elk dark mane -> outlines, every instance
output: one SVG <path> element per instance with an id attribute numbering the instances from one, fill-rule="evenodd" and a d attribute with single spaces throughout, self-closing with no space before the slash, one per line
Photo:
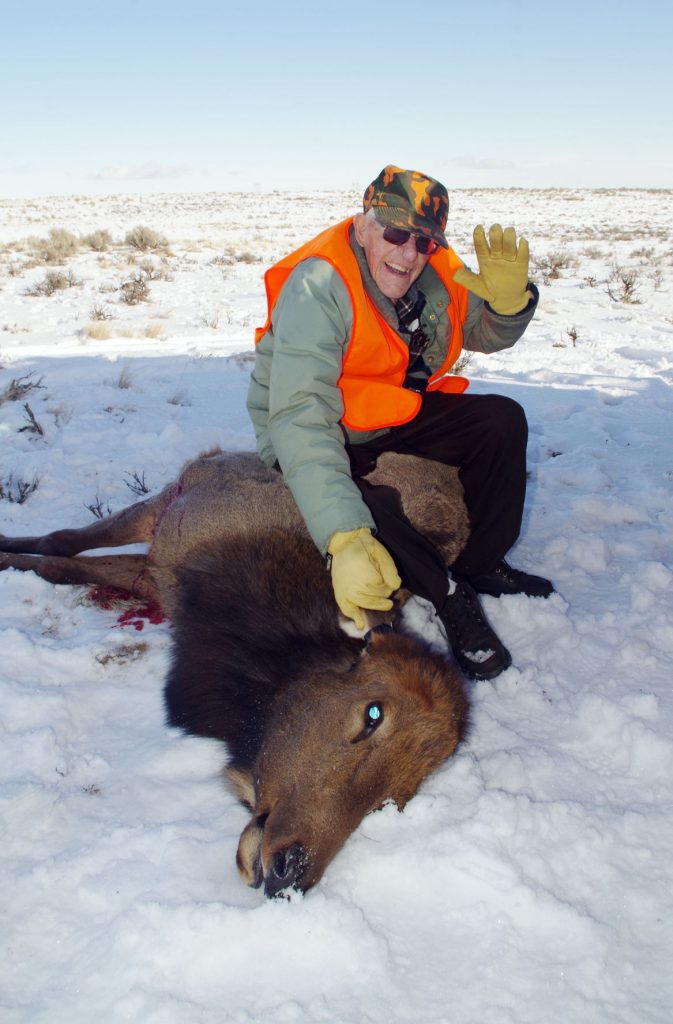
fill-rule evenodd
<path id="1" fill-rule="evenodd" d="M 177 573 L 177 599 L 172 621 L 175 635 L 174 657 L 165 692 L 169 723 L 196 734 L 226 741 L 232 763 L 253 762 L 277 693 L 299 677 L 329 669 L 346 670 L 359 656 L 363 643 L 346 635 L 339 626 L 330 578 L 317 551 L 304 537 L 273 530 L 236 538 L 193 552 L 189 563 Z"/>

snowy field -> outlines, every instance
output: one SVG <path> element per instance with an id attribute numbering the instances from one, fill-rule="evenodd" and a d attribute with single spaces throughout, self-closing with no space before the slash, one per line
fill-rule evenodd
<path id="1" fill-rule="evenodd" d="M 513 597 L 483 601 L 515 664 L 496 681 L 470 685 L 472 727 L 467 741 L 400 815 L 392 806 L 364 820 L 313 891 L 288 901 L 269 901 L 239 882 L 233 857 L 247 814 L 220 784 L 218 745 L 170 731 L 163 725 L 162 684 L 170 649 L 170 627 L 139 619 L 124 626 L 118 610 L 100 610 L 82 590 L 51 586 L 28 573 L 0 573 L 1 1020 L 6 1024 L 249 1024 L 671 1024 L 673 1003 L 673 191 L 477 191 L 453 192 L 448 234 L 469 263 L 473 224 L 512 223 L 529 238 L 541 299 L 538 316 L 514 351 L 472 358 L 468 371 L 474 392 L 496 391 L 518 399 L 528 412 L 530 481 L 524 529 L 511 561 L 552 578 L 559 592 L 547 601 Z M 183 461 L 206 447 L 254 448 L 244 406 L 254 327 L 264 319 L 262 275 L 266 265 L 359 205 L 352 193 L 272 193 L 0 201 L 0 533 L 39 533 L 124 507 L 142 483 L 153 494 L 172 478 Z M 409 622 L 440 646 L 442 638 L 425 605 L 415 604 Z M 133 235 L 136 246 L 124 240 L 140 224 L 166 239 Z"/>

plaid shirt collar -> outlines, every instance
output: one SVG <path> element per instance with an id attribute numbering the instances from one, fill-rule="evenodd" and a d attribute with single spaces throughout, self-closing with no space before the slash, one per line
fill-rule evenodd
<path id="1" fill-rule="evenodd" d="M 399 320 L 400 326 L 405 332 L 410 333 L 418 329 L 420 325 L 420 315 L 425 304 L 425 296 L 413 283 L 405 295 L 394 303 L 395 309 Z"/>

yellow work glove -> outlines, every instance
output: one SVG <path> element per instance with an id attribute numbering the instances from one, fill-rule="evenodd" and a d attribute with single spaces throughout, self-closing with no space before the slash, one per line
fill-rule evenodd
<path id="1" fill-rule="evenodd" d="M 527 289 L 529 266 L 529 248 L 527 240 L 522 237 L 517 247 L 516 232 L 512 226 L 504 230 L 496 223 L 490 229 L 488 243 L 483 227 L 478 224 L 473 233 L 474 245 L 479 267 L 479 274 L 475 274 L 465 268 L 459 268 L 454 275 L 454 280 L 487 301 L 495 312 L 506 315 L 513 315 L 525 308 L 533 294 Z"/>
<path id="2" fill-rule="evenodd" d="M 354 621 L 358 629 L 364 629 L 365 621 L 361 608 L 386 611 L 393 607 L 389 595 L 401 586 L 401 581 L 392 557 L 383 545 L 375 539 L 367 527 L 333 534 L 328 545 L 328 551 L 331 556 L 331 574 L 336 601 L 343 614 Z"/>

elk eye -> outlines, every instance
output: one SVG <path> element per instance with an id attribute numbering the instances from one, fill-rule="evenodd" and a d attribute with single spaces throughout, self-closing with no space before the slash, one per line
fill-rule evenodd
<path id="1" fill-rule="evenodd" d="M 376 701 L 371 703 L 366 707 L 364 715 L 364 726 L 357 736 L 350 742 L 358 743 L 369 738 L 375 730 L 382 722 L 384 717 L 383 706 L 381 702 Z"/>
<path id="2" fill-rule="evenodd" d="M 383 707 L 381 703 L 373 702 L 367 708 L 365 714 L 365 729 L 369 732 L 373 731 L 383 720 Z"/>

